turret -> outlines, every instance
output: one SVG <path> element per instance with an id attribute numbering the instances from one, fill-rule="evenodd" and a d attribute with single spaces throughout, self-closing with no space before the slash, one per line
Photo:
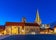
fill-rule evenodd
<path id="1" fill-rule="evenodd" d="M 24 16 L 22 19 L 22 22 L 26 23 L 24 22 L 26 22 L 26 18 Z"/>

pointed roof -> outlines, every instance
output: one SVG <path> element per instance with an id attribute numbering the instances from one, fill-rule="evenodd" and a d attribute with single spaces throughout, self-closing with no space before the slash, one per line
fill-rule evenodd
<path id="1" fill-rule="evenodd" d="M 41 24 L 41 22 L 38 10 L 37 11 L 35 22 L 39 24 Z"/>

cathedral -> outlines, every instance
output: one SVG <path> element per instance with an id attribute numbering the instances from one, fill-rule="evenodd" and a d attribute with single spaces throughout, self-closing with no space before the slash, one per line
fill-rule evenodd
<path id="1" fill-rule="evenodd" d="M 40 30 L 40 26 L 41 22 L 38 11 L 37 10 L 35 21 L 33 23 L 29 22 L 29 23 L 26 22 L 26 18 L 24 17 L 22 18 L 22 22 L 6 22 L 5 26 L 1 28 L 2 31 L 0 32 L 0 36 L 1 34 L 8 35 L 6 34 L 11 35 L 16 35 L 21 34 L 19 35 L 31 34 L 39 34 Z"/>
<path id="2" fill-rule="evenodd" d="M 40 18 L 38 10 L 37 9 L 36 16 L 36 17 L 33 23 L 31 22 L 26 22 L 26 18 L 24 17 L 22 18 L 22 22 L 6 22 L 4 26 L 0 26 L 0 35 L 21 35 L 34 34 L 49 34 L 56 33 L 56 27 L 53 28 L 55 29 L 51 29 L 49 24 L 42 24 L 42 22 Z"/>

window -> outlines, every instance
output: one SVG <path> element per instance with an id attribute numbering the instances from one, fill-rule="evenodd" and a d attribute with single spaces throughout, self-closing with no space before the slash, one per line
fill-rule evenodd
<path id="1" fill-rule="evenodd" d="M 18 27 L 18 33 L 20 33 L 20 27 Z"/>

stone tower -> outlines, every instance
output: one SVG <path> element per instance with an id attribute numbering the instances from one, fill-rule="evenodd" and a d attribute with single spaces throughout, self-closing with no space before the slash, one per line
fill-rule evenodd
<path id="1" fill-rule="evenodd" d="M 22 19 L 22 22 L 26 23 L 24 22 L 26 22 L 26 18 L 24 16 Z"/>

